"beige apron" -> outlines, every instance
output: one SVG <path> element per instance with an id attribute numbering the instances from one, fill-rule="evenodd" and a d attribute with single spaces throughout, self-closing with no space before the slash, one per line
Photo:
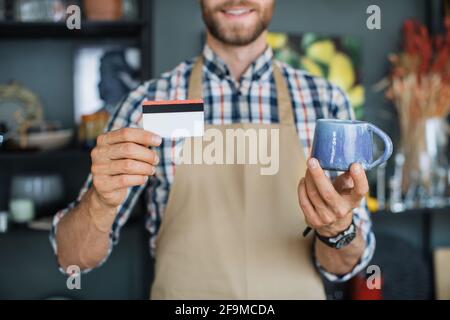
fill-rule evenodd
<path id="1" fill-rule="evenodd" d="M 305 157 L 295 127 L 292 107 L 287 87 L 278 67 L 273 63 L 273 72 L 276 84 L 280 124 L 242 124 L 205 126 L 217 129 L 224 133 L 226 129 L 279 129 L 279 172 L 274 175 L 260 175 L 261 164 L 249 165 L 238 164 L 230 165 L 184 164 L 178 165 L 156 244 L 155 278 L 151 294 L 151 299 L 325 299 L 323 284 L 313 265 L 311 241 L 301 236 L 305 223 L 297 198 L 297 186 L 306 169 Z M 193 68 L 189 84 L 189 99 L 202 98 L 202 59 L 200 58 Z"/>

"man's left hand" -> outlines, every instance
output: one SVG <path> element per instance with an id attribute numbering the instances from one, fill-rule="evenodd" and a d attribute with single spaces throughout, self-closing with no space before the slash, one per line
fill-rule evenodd
<path id="1" fill-rule="evenodd" d="M 333 237 L 348 228 L 352 221 L 353 213 L 353 209 L 359 207 L 361 201 L 369 190 L 368 182 L 365 172 L 360 164 L 352 164 L 349 171 L 337 177 L 333 182 L 326 176 L 317 159 L 312 158 L 307 161 L 308 168 L 305 177 L 301 179 L 298 188 L 298 192 L 299 202 L 304 214 L 305 218 L 307 224 L 322 236 L 327 237 Z"/>

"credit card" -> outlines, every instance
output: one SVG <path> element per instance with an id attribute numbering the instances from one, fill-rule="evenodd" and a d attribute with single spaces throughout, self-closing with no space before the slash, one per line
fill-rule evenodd
<path id="1" fill-rule="evenodd" d="M 143 118 L 143 128 L 146 130 L 157 134 L 164 138 L 174 138 L 197 137 L 203 136 L 204 132 L 204 107 L 203 100 L 177 100 L 173 101 L 145 101 L 142 106 Z"/>

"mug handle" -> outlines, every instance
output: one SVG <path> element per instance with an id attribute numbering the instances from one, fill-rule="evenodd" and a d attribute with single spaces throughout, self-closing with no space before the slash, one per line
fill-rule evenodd
<path id="1" fill-rule="evenodd" d="M 393 150 L 393 145 L 392 141 L 388 135 L 380 129 L 374 125 L 369 123 L 368 125 L 370 130 L 378 136 L 384 143 L 384 153 L 375 161 L 369 165 L 367 169 L 370 170 L 384 162 L 385 162 L 389 159 L 392 154 Z"/>

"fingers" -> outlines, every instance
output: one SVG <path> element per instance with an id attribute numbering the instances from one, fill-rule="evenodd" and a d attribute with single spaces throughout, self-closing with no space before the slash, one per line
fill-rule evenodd
<path id="1" fill-rule="evenodd" d="M 314 229 L 321 227 L 322 223 L 318 215 L 317 215 L 313 206 L 308 198 L 306 190 L 305 179 L 303 178 L 300 182 L 298 187 L 299 203 L 305 217 L 305 219 L 308 225 Z"/>
<path id="2" fill-rule="evenodd" d="M 152 165 L 156 165 L 160 162 L 157 153 L 153 150 L 149 149 L 146 147 L 133 143 L 121 143 L 112 145 L 96 147 L 92 152 L 91 155 L 93 163 L 98 164 L 103 164 L 108 163 L 112 160 L 128 159 L 135 160 L 151 164 Z"/>
<path id="3" fill-rule="evenodd" d="M 154 166 L 148 163 L 143 162 L 129 159 L 125 159 L 121 160 L 112 161 L 108 163 L 100 164 L 93 164 L 91 170 L 94 175 L 118 175 L 122 174 L 133 175 L 137 175 L 150 176 L 154 174 L 156 170 Z"/>
<path id="4" fill-rule="evenodd" d="M 148 176 L 154 175 L 156 171 L 155 167 L 160 162 L 157 153 L 148 147 L 158 147 L 162 142 L 161 137 L 142 129 L 132 128 L 124 128 L 100 135 L 97 140 L 97 146 L 91 151 L 92 164 L 91 169 L 94 189 L 103 201 L 109 205 L 116 206 L 120 204 L 126 197 L 126 189 L 132 187 L 143 185 L 148 181 Z"/>
<path id="5" fill-rule="evenodd" d="M 327 225 L 333 223 L 335 219 L 333 214 L 328 207 L 329 206 L 325 203 L 320 194 L 309 171 L 308 170 L 305 177 L 305 181 L 306 193 L 308 198 L 315 210 L 323 224 Z"/>
<path id="6" fill-rule="evenodd" d="M 353 179 L 352 178 L 349 172 L 345 172 L 337 177 L 334 181 L 333 184 L 334 188 L 336 189 L 339 194 L 347 193 L 353 189 L 354 185 Z"/>
<path id="7" fill-rule="evenodd" d="M 359 204 L 359 203 L 364 196 L 369 192 L 369 186 L 366 174 L 361 165 L 357 163 L 354 163 L 350 168 L 350 174 L 353 180 L 354 184 L 354 186 L 351 192 L 350 196 L 354 203 Z"/>
<path id="8" fill-rule="evenodd" d="M 127 188 L 141 185 L 145 184 L 148 180 L 148 176 L 138 175 L 122 175 L 112 176 L 98 175 L 93 177 L 93 182 L 95 189 L 101 193 L 105 193 Z"/>
<path id="9" fill-rule="evenodd" d="M 320 166 L 318 161 L 312 157 L 308 162 L 308 169 L 306 175 L 306 181 L 307 193 L 312 203 L 325 224 L 330 224 L 341 218 L 345 217 L 352 209 L 348 201 L 341 196 L 335 188 Z M 341 179 L 345 180 L 345 177 Z"/>
<path id="10" fill-rule="evenodd" d="M 162 138 L 154 133 L 144 130 L 140 128 L 123 128 L 118 130 L 113 131 L 100 135 L 97 139 L 97 145 L 107 145 L 130 142 L 138 144 L 147 147 L 153 146 L 155 147 L 159 146 L 162 142 Z"/>
<path id="11" fill-rule="evenodd" d="M 357 164 L 352 165 L 350 171 L 338 177 L 333 184 L 328 178 L 320 167 L 318 161 L 311 158 L 308 162 L 308 168 L 305 178 L 300 181 L 298 189 L 299 202 L 308 224 L 322 234 L 328 234 L 333 235 L 340 231 L 342 227 L 347 225 L 352 216 L 352 209 L 358 206 L 361 200 L 368 191 L 369 187 L 365 173 L 361 166 Z"/>
<path id="12" fill-rule="evenodd" d="M 308 160 L 308 171 L 318 192 L 320 196 L 326 203 L 332 207 L 336 207 L 342 200 L 340 196 L 336 191 L 333 185 L 320 166 L 317 159 L 312 158 Z M 307 183 L 307 187 L 309 186 Z"/>

